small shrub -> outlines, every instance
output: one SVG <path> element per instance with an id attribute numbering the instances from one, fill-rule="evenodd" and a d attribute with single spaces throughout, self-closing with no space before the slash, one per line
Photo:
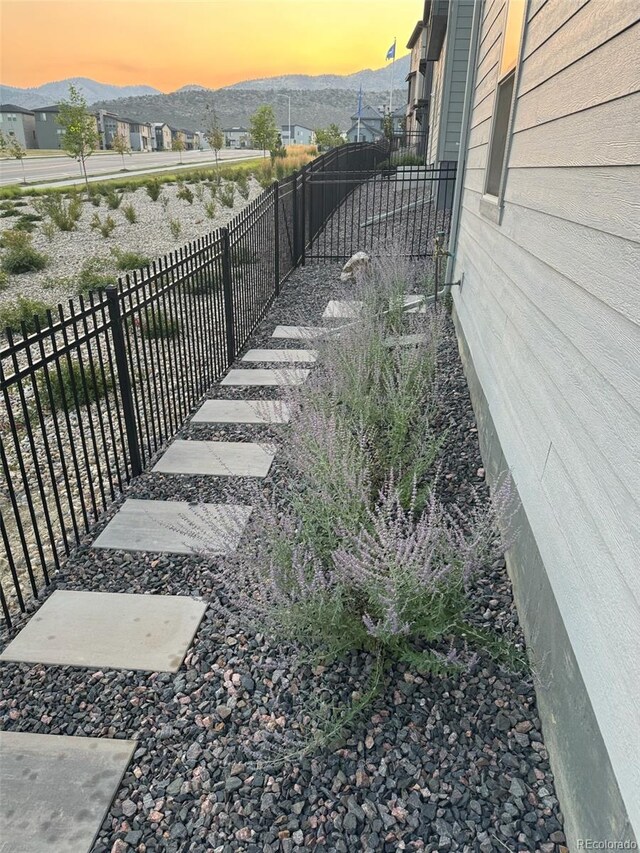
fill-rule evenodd
<path id="1" fill-rule="evenodd" d="M 20 295 L 14 303 L 0 306 L 0 330 L 4 331 L 8 327 L 15 333 L 22 334 L 22 323 L 24 323 L 27 333 L 36 332 L 36 323 L 33 317 L 38 317 L 41 327 L 45 327 L 47 323 L 47 312 L 50 307 L 45 302 L 28 298 Z"/>
<path id="2" fill-rule="evenodd" d="M 54 223 L 49 220 L 42 223 L 41 229 L 42 233 L 47 239 L 51 244 L 55 236 L 57 230 Z"/>
<path id="3" fill-rule="evenodd" d="M 204 202 L 205 186 L 203 183 L 197 183 L 195 189 L 195 196 L 200 202 Z"/>
<path id="4" fill-rule="evenodd" d="M 271 163 L 265 162 L 258 169 L 255 174 L 255 178 L 263 189 L 269 188 L 274 183 L 274 174 L 270 164 Z"/>
<path id="5" fill-rule="evenodd" d="M 91 221 L 91 228 L 100 232 L 104 238 L 108 238 L 116 227 L 116 221 L 108 214 L 103 221 L 96 212 Z"/>
<path id="6" fill-rule="evenodd" d="M 72 193 L 66 201 L 60 193 L 52 193 L 34 200 L 34 208 L 43 216 L 48 216 L 51 221 L 60 231 L 67 232 L 75 230 L 82 213 L 82 199 L 78 193 Z"/>
<path id="7" fill-rule="evenodd" d="M 221 187 L 218 193 L 218 196 L 220 203 L 229 208 L 232 208 L 234 204 L 235 194 L 235 188 L 233 184 L 229 183 L 223 188 Z"/>
<path id="8" fill-rule="evenodd" d="M 30 233 L 19 230 L 17 231 L 5 231 L 2 235 L 2 244 L 7 250 L 0 264 L 1 269 L 8 273 L 17 274 L 40 270 L 47 266 L 48 260 L 46 256 L 39 252 L 32 246 Z"/>
<path id="9" fill-rule="evenodd" d="M 98 207 L 101 205 L 102 198 L 102 194 L 99 188 L 95 186 L 91 186 L 88 192 L 89 201 L 93 206 Z"/>
<path id="10" fill-rule="evenodd" d="M 112 247 L 111 252 L 116 259 L 116 265 L 118 269 L 123 271 L 128 270 L 136 270 L 147 266 L 151 263 L 151 259 L 144 254 L 133 251 L 122 250 L 118 247 Z"/>
<path id="11" fill-rule="evenodd" d="M 153 179 L 147 183 L 145 188 L 148 196 L 153 202 L 157 201 L 160 196 L 161 192 L 161 184 L 157 179 Z"/>
<path id="12" fill-rule="evenodd" d="M 166 213 L 169 203 L 169 197 L 165 195 L 164 195 L 160 198 L 160 202 L 165 213 Z"/>
<path id="13" fill-rule="evenodd" d="M 8 218 L 20 215 L 18 210 L 13 207 L 9 208 L 3 209 L 1 213 L 0 212 L 0 217 L 4 218 Z"/>
<path id="14" fill-rule="evenodd" d="M 0 270 L 0 290 L 4 290 L 7 287 L 9 279 L 8 273 L 3 270 Z"/>
<path id="15" fill-rule="evenodd" d="M 210 219 L 214 219 L 216 212 L 216 205 L 214 201 L 210 201 L 205 203 L 204 208 L 206 216 Z"/>
<path id="16" fill-rule="evenodd" d="M 176 193 L 176 197 L 186 201 L 190 204 L 192 204 L 194 199 L 194 195 L 192 190 L 188 186 L 184 185 L 179 185 Z"/>
<path id="17" fill-rule="evenodd" d="M 182 231 L 182 226 L 180 221 L 176 219 L 170 219 L 169 224 L 170 230 L 173 238 L 176 239 L 179 237 Z"/>
<path id="18" fill-rule="evenodd" d="M 249 196 L 249 184 L 248 177 L 246 172 L 238 172 L 235 178 L 235 181 L 238 192 L 243 199 L 247 200 Z"/>
<path id="19" fill-rule="evenodd" d="M 130 224 L 135 224 L 137 221 L 137 215 L 134 207 L 130 202 L 122 207 L 122 212 L 124 213 L 125 217 Z"/>
<path id="20" fill-rule="evenodd" d="M 115 209 L 119 208 L 122 201 L 122 194 L 118 193 L 117 190 L 110 186 L 105 193 L 105 198 L 107 206 L 111 209 Z"/>
<path id="21" fill-rule="evenodd" d="M 98 291 L 116 283 L 116 277 L 111 273 L 106 272 L 109 265 L 107 259 L 95 258 L 90 258 L 84 262 L 76 279 L 75 293 L 86 295 L 91 291 Z"/>
<path id="22" fill-rule="evenodd" d="M 138 325 L 141 333 L 146 339 L 169 339 L 177 337 L 180 333 L 180 325 L 178 321 L 172 318 L 165 312 L 160 311 L 154 315 L 144 316 L 140 321 Z"/>
<path id="23" fill-rule="evenodd" d="M 214 182 L 210 182 L 208 186 L 212 201 L 213 200 L 215 200 L 218 190 L 218 184 Z"/>
<path id="24" fill-rule="evenodd" d="M 70 411 L 76 409 L 76 401 L 78 406 L 85 406 L 104 397 L 112 385 L 108 377 L 106 382 L 100 371 L 96 368 L 93 373 L 85 362 L 82 367 L 77 359 L 69 361 L 61 360 L 57 369 L 50 368 L 48 372 L 49 383 L 42 373 L 38 378 L 38 384 L 40 399 L 46 405 L 60 411 Z"/>

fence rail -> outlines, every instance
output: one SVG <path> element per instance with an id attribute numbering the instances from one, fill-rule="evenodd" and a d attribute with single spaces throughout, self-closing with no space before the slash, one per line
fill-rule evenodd
<path id="1" fill-rule="evenodd" d="M 371 244 L 382 228 L 356 232 L 345 227 L 346 220 L 359 223 L 374 196 L 383 205 L 382 180 L 389 187 L 394 179 L 384 145 L 352 144 L 329 151 L 298 172 L 273 185 L 243 209 L 227 226 L 203 237 L 120 280 L 118 286 L 87 295 L 47 313 L 45 323 L 22 324 L 21 335 L 6 331 L 6 341 L 0 348 L 0 464 L 4 481 L 0 486 L 0 536 L 5 553 L 0 558 L 0 604 L 6 622 L 48 583 L 51 575 L 99 517 L 184 422 L 207 390 L 230 366 L 294 268 L 307 260 L 339 259 Z M 437 210 L 439 194 L 433 195 L 433 180 L 401 177 L 401 185 L 428 184 L 432 208 Z M 403 230 L 411 224 L 401 219 Z"/>

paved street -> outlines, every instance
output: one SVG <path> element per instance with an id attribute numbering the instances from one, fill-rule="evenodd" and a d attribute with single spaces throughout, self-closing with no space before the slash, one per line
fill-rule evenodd
<path id="1" fill-rule="evenodd" d="M 82 180 L 79 164 L 71 157 L 49 156 L 45 157 L 24 158 L 24 167 L 27 183 L 33 184 L 66 179 L 69 184 Z M 140 152 L 125 156 L 125 163 L 127 174 L 139 174 L 148 170 L 171 168 L 180 164 L 180 155 L 176 152 Z M 102 178 L 108 176 L 117 177 L 122 175 L 122 160 L 119 155 L 110 153 L 95 153 L 87 161 L 87 170 L 90 176 L 98 176 Z M 23 177 L 21 164 L 15 160 L 1 160 L 0 165 L 0 185 L 21 184 Z M 213 151 L 186 151 L 182 153 L 183 168 L 189 168 L 214 163 Z M 262 151 L 226 149 L 220 152 L 220 160 L 226 162 L 262 156 Z"/>

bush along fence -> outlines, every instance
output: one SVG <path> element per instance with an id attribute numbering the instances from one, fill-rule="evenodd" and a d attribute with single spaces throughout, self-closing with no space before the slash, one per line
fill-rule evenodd
<path id="1" fill-rule="evenodd" d="M 0 464 L 4 481 L 0 489 L 0 534 L 4 551 L 0 556 L 0 603 L 6 623 L 49 583 L 50 576 L 132 478 L 138 475 L 161 446 L 174 435 L 210 386 L 228 369 L 294 268 L 311 257 L 318 260 L 347 256 L 358 247 L 356 230 L 345 231 L 341 249 L 333 251 L 337 235 L 334 222 L 365 215 L 363 186 L 384 172 L 389 152 L 384 146 L 361 143 L 334 148 L 299 171 L 266 189 L 225 227 L 195 241 L 104 290 L 81 297 L 5 332 L 6 341 L 0 345 Z M 427 239 L 422 246 L 423 256 L 432 252 Z M 400 218 L 402 231 L 410 225 Z"/>

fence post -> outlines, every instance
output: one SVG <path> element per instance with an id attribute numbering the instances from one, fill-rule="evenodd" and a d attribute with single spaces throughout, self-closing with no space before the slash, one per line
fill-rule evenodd
<path id="1" fill-rule="evenodd" d="M 106 293 L 114 347 L 114 352 L 118 376 L 118 382 L 120 391 L 131 466 L 132 477 L 137 477 L 143 472 L 138 433 L 133 402 L 130 373 L 128 365 L 120 304 L 120 296 L 118 288 L 110 284 L 106 289 Z"/>
<path id="2" fill-rule="evenodd" d="M 280 244 L 279 221 L 279 182 L 276 180 L 273 185 L 274 213 L 274 239 L 275 243 L 274 258 L 274 287 L 275 295 L 278 296 L 280 289 Z"/>
<path id="3" fill-rule="evenodd" d="M 231 365 L 235 358 L 235 325 L 231 265 L 231 257 L 229 231 L 226 227 L 221 228 L 222 244 L 223 251 L 222 255 L 223 277 L 223 293 L 225 324 L 227 356 L 228 364 Z"/>
<path id="4" fill-rule="evenodd" d="M 301 220 L 300 237 L 301 241 L 300 250 L 300 261 L 302 266 L 305 266 L 306 262 L 306 237 L 305 233 L 306 225 L 306 176 L 307 168 L 306 166 L 301 169 L 302 186 L 301 187 Z"/>
<path id="5" fill-rule="evenodd" d="M 298 225 L 298 175 L 294 172 L 293 179 L 292 214 L 292 266 L 297 268 L 299 255 L 298 250 Z"/>

